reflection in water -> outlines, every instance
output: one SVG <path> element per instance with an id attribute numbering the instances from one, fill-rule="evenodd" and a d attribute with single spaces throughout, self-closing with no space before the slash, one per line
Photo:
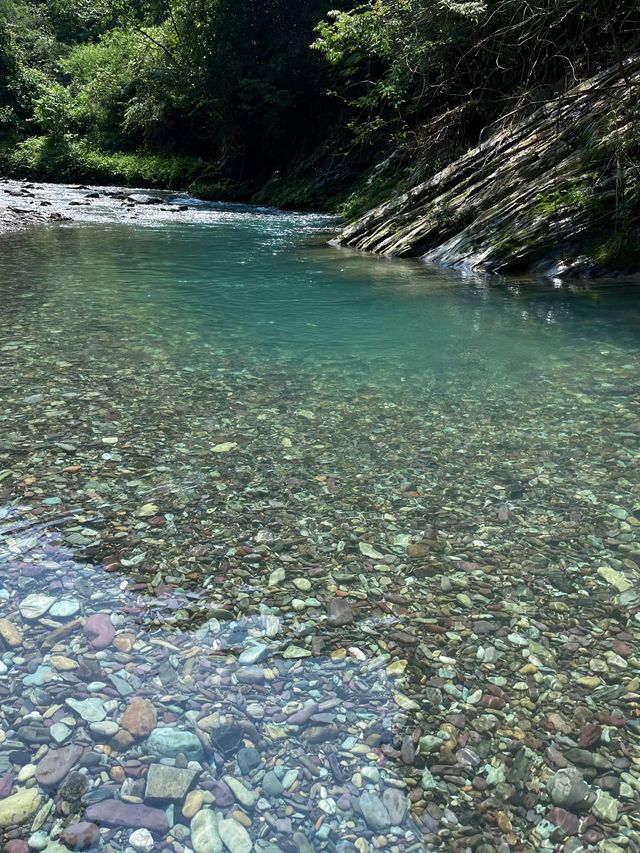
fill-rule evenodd
<path id="1" fill-rule="evenodd" d="M 452 275 L 411 263 L 364 257 L 319 245 L 320 218 L 224 209 L 207 213 L 207 224 L 84 225 L 11 236 L 0 255 L 0 797 L 0 831 L 37 849 L 110 844 L 112 850 L 237 851 L 364 851 L 578 849 L 578 845 L 633 845 L 640 778 L 637 736 L 629 710 L 637 704 L 639 507 L 637 469 L 640 414 L 636 288 L 579 289 Z M 572 806 L 550 791 L 560 770 L 575 765 L 590 787 L 586 803 Z"/>

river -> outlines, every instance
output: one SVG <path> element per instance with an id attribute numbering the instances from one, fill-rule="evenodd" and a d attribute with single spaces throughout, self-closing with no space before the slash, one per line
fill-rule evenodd
<path id="1" fill-rule="evenodd" d="M 640 662 L 639 578 L 640 291 L 636 283 L 569 283 L 470 276 L 329 247 L 330 218 L 232 206 L 192 206 L 183 218 L 144 211 L 136 222 L 105 215 L 5 235 L 0 244 L 0 741 L 0 836 L 56 853 L 60 842 L 114 850 L 242 851 L 479 851 L 624 849 L 638 842 Z M 575 770 L 580 784 L 564 797 L 562 779 Z"/>

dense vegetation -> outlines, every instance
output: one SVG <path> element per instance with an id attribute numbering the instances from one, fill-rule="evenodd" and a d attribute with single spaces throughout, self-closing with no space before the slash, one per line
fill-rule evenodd
<path id="1" fill-rule="evenodd" d="M 13 173 L 43 178 L 125 182 L 171 186 L 193 185 L 200 194 L 314 205 L 343 197 L 346 211 L 355 212 L 404 182 L 412 182 L 476 140 L 491 121 L 553 96 L 573 81 L 632 51 L 640 24 L 640 0 L 370 0 L 363 4 L 333 0 L 0 0 L 0 164 Z M 383 164 L 365 181 L 362 177 L 377 163 Z"/>

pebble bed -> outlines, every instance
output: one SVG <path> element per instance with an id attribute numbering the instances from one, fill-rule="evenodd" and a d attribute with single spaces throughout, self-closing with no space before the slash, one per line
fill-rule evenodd
<path id="1" fill-rule="evenodd" d="M 612 346 L 594 354 L 591 342 L 570 361 L 559 358 L 547 376 L 510 388 L 461 381 L 361 382 L 348 387 L 305 364 L 220 357 L 215 370 L 193 357 L 186 372 L 169 340 L 159 343 L 120 317 L 121 350 L 102 347 L 100 332 L 59 336 L 69 318 L 50 314 L 45 327 L 10 309 L 0 319 L 0 832 L 6 853 L 78 850 L 267 853 L 448 851 L 486 853 L 533 851 L 629 853 L 640 850 L 640 497 L 638 485 L 640 376 L 636 357 Z"/>

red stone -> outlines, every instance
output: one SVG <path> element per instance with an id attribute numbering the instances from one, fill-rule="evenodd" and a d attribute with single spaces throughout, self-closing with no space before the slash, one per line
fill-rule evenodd
<path id="1" fill-rule="evenodd" d="M 84 821 L 68 827 L 60 836 L 61 841 L 71 850 L 78 851 L 86 850 L 92 847 L 98 838 L 99 834 L 99 829 L 96 824 Z"/>
<path id="2" fill-rule="evenodd" d="M 26 841 L 14 840 L 6 843 L 3 849 L 3 853 L 29 853 L 29 847 Z"/>
<path id="3" fill-rule="evenodd" d="M 147 699 L 136 697 L 130 703 L 124 713 L 122 720 L 122 726 L 133 736 L 137 738 L 146 737 L 157 726 L 157 712 L 152 702 Z"/>
<path id="4" fill-rule="evenodd" d="M 106 800 L 88 807 L 86 815 L 89 820 L 94 821 L 99 825 L 105 825 L 111 827 L 145 828 L 156 834 L 165 835 L 169 829 L 166 815 L 163 810 L 149 807 L 141 804 L 131 804 L 114 800 Z"/>

